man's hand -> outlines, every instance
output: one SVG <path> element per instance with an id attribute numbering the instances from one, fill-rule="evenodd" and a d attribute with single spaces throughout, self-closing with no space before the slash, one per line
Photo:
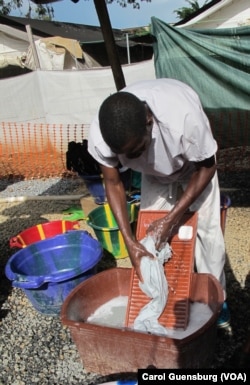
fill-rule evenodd
<path id="1" fill-rule="evenodd" d="M 140 281 L 143 283 L 143 279 L 140 268 L 141 260 L 141 258 L 146 256 L 152 259 L 155 259 L 156 257 L 148 251 L 147 250 L 141 243 L 137 241 L 132 241 L 129 246 L 127 246 L 132 265 L 134 265 L 133 266 Z"/>
<path id="2" fill-rule="evenodd" d="M 174 222 L 165 217 L 159 219 L 152 222 L 149 226 L 147 230 L 147 234 L 153 236 L 151 237 L 155 240 L 155 244 L 156 250 L 160 251 L 165 246 L 172 234 L 175 227 L 178 223 L 176 221 Z"/>
<path id="3" fill-rule="evenodd" d="M 183 215 L 188 209 L 190 205 L 194 202 L 203 191 L 206 187 L 214 175 L 216 170 L 215 156 L 213 156 L 200 162 L 193 163 L 195 166 L 195 170 L 191 176 L 187 186 L 185 190 L 180 198 L 172 209 L 168 214 L 168 215 L 151 223 L 148 228 L 147 233 L 154 237 L 156 249 L 159 250 L 164 247 L 166 243 L 171 236 L 174 229 L 178 224 L 180 220 Z"/>

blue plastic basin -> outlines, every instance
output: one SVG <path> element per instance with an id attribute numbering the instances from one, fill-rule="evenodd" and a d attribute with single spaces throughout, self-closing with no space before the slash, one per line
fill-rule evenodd
<path id="1" fill-rule="evenodd" d="M 103 249 L 100 243 L 85 231 L 75 230 L 51 238 L 34 243 L 19 251 L 12 256 L 7 263 L 5 269 L 5 273 L 8 279 L 12 281 L 12 286 L 23 289 L 28 298 L 36 310 L 43 314 L 52 315 L 59 315 L 63 301 L 70 292 L 73 289 L 80 283 L 96 273 L 96 266 L 102 256 Z"/>
<path id="2" fill-rule="evenodd" d="M 85 182 L 87 188 L 94 199 L 96 204 L 100 204 L 101 205 L 106 203 L 107 201 L 106 195 L 103 178 L 101 175 L 83 175 L 79 174 L 79 175 Z M 129 190 L 131 183 L 131 171 L 132 170 L 128 169 L 124 171 L 120 171 L 120 176 L 126 190 Z"/>

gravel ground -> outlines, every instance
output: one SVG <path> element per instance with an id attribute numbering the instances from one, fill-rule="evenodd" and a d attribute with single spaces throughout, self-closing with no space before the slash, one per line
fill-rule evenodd
<path id="1" fill-rule="evenodd" d="M 0 181 L 0 331 L 0 385 L 32 385 L 38 383 L 42 385 L 64 385 L 97 384 L 113 380 L 116 376 L 108 376 L 104 377 L 95 373 L 87 373 L 84 369 L 76 348 L 71 339 L 68 329 L 62 325 L 59 318 L 44 316 L 35 311 L 22 290 L 11 287 L 11 283 L 5 277 L 4 268 L 8 258 L 16 251 L 9 248 L 9 239 L 26 228 L 49 220 L 62 219 L 62 210 L 80 203 L 76 200 L 50 199 L 46 196 L 84 194 L 82 204 L 86 209 L 86 213 L 94 207 L 93 201 L 86 190 L 83 181 L 78 179 L 64 180 L 53 178 L 49 180 L 37 180 L 16 182 Z M 230 196 L 232 204 L 227 211 L 227 219 L 225 237 L 228 258 L 226 266 L 226 271 L 228 286 L 228 302 L 231 313 L 231 331 L 219 331 L 214 359 L 211 368 L 227 367 L 230 358 L 235 350 L 244 342 L 247 330 L 250 324 L 250 276 L 249 247 L 250 209 L 250 180 L 248 172 L 233 174 L 220 174 L 221 186 Z M 129 259 L 117 260 L 110 259 L 105 255 L 98 267 L 99 271 L 114 266 L 130 266 Z M 45 200 L 30 200 L 19 202 L 6 202 L 7 197 L 22 196 L 30 197 L 36 195 L 44 196 Z M 84 221 L 81 221 L 81 228 L 91 231 Z"/>

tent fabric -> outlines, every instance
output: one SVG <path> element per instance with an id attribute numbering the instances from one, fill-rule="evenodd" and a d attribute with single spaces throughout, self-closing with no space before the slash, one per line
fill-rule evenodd
<path id="1" fill-rule="evenodd" d="M 29 40 L 26 30 L 25 32 L 10 26 L 4 24 L 0 24 L 0 30 L 1 42 L 5 40 L 3 39 L 9 39 L 15 42 L 16 45 L 17 43 L 17 51 L 19 48 L 19 44 L 21 44 L 21 48 L 23 51 L 23 46 L 24 42 L 28 43 L 29 45 Z M 41 37 L 33 34 L 34 41 L 35 40 L 36 40 L 40 38 Z M 27 45 L 24 45 L 24 49 L 26 46 Z"/>
<path id="2" fill-rule="evenodd" d="M 17 66 L 23 68 L 25 67 L 23 63 L 22 57 L 18 56 L 16 56 L 9 54 L 0 54 L 0 69 L 3 68 L 7 67 L 11 65 L 13 66 Z"/>
<path id="3" fill-rule="evenodd" d="M 216 137 L 218 129 L 225 131 L 226 136 L 228 126 L 234 126 L 234 135 L 237 136 L 238 145 L 249 145 L 249 136 L 250 76 L 250 46 L 249 42 L 250 36 L 250 26 L 234 28 L 203 30 L 192 30 L 175 28 L 154 17 L 151 20 L 151 32 L 156 40 L 153 46 L 154 51 L 155 69 L 157 78 L 167 77 L 177 79 L 188 84 L 196 90 L 200 97 L 204 108 L 213 124 L 212 128 Z M 229 146 L 235 143 L 235 138 L 227 138 L 222 146 Z M 243 131 L 237 133 L 238 129 Z"/>
<path id="4" fill-rule="evenodd" d="M 36 40 L 34 44 L 39 63 L 39 69 L 46 70 L 53 70 L 80 69 L 84 67 L 77 61 L 76 58 L 81 58 L 84 56 L 81 48 L 78 42 L 74 40 L 61 38 L 61 37 L 41 39 Z M 26 67 L 32 70 L 36 70 L 37 69 L 33 54 L 32 46 L 30 45 L 27 51 L 26 58 L 24 62 Z"/>
<path id="5" fill-rule="evenodd" d="M 9 65 L 21 67 L 25 67 L 23 61 L 25 57 L 25 53 L 29 44 L 27 36 L 23 36 L 26 34 L 20 31 L 20 37 L 15 30 L 16 29 L 6 26 L 0 24 L 0 68 L 4 68 L 9 66 Z"/>
<path id="6" fill-rule="evenodd" d="M 26 122 L 35 123 L 62 124 L 82 124 L 89 125 L 104 99 L 112 93 L 116 92 L 116 88 L 110 67 L 103 67 L 94 69 L 78 70 L 48 71 L 41 70 L 22 75 L 0 80 L 0 122 L 11 122 L 22 123 Z M 122 66 L 126 83 L 128 85 L 136 81 L 148 79 L 155 79 L 155 72 L 153 59 L 148 61 Z"/>
<path id="7" fill-rule="evenodd" d="M 41 39 L 37 36 L 33 35 L 34 45 L 35 46 L 40 65 L 39 69 L 48 70 L 81 69 L 96 67 L 100 67 L 100 64 L 89 55 L 83 52 L 79 42 L 73 39 L 65 38 L 58 36 L 45 38 Z M 32 70 L 36 70 L 37 68 L 33 55 L 32 47 L 30 44 L 27 32 L 26 33 L 6 25 L 0 24 L 0 69 L 10 66 L 16 66 Z M 76 58 L 81 60 L 76 60 Z"/>

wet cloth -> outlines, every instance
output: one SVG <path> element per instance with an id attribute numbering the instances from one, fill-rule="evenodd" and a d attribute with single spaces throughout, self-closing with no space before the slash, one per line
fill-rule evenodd
<path id="1" fill-rule="evenodd" d="M 156 256 L 156 261 L 147 257 L 142 257 L 140 267 L 144 282 L 138 282 L 141 289 L 146 295 L 152 299 L 147 305 L 143 307 L 134 322 L 134 329 L 138 331 L 143 331 L 155 334 L 167 335 L 167 330 L 158 321 L 158 319 L 164 310 L 168 296 L 168 286 L 163 267 L 164 262 L 170 258 L 172 253 L 168 242 L 160 252 L 156 251 L 153 237 L 147 235 L 141 242 L 149 252 Z"/>

